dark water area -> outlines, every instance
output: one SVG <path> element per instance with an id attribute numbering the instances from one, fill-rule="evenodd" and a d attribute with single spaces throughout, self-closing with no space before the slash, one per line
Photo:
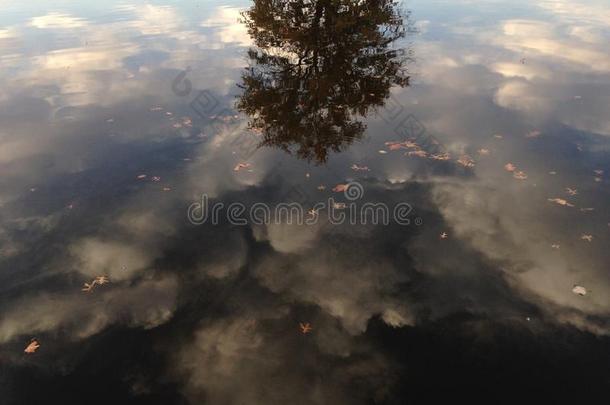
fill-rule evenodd
<path id="1" fill-rule="evenodd" d="M 11 0 L 0 2 L 0 404 L 426 404 L 443 400 L 605 403 L 610 384 L 610 69 L 610 8 L 605 0 L 497 1 L 330 1 L 36 2 L 28 4 Z"/>

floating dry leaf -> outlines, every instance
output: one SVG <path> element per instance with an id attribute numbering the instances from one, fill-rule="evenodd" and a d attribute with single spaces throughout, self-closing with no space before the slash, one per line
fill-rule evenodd
<path id="1" fill-rule="evenodd" d="M 465 167 L 470 168 L 474 167 L 475 166 L 475 162 L 470 156 L 466 155 L 462 155 L 457 161 L 457 163 Z"/>
<path id="2" fill-rule="evenodd" d="M 82 291 L 87 292 L 91 292 L 96 285 L 102 285 L 108 283 L 109 283 L 109 281 L 108 277 L 104 276 L 98 276 L 90 283 L 84 283 L 84 285 L 82 289 Z"/>
<path id="3" fill-rule="evenodd" d="M 234 168 L 233 170 L 236 172 L 238 172 L 243 169 L 247 169 L 251 167 L 251 164 L 249 163 L 238 163 Z"/>
<path id="4" fill-rule="evenodd" d="M 536 138 L 540 136 L 541 134 L 541 132 L 537 130 L 533 130 L 535 131 L 531 131 L 526 134 L 526 138 Z"/>
<path id="5" fill-rule="evenodd" d="M 522 171 L 516 171 L 513 173 L 513 177 L 518 180 L 526 180 L 528 177 L 526 173 Z"/>
<path id="6" fill-rule="evenodd" d="M 569 195 L 574 196 L 578 194 L 578 193 L 577 189 L 573 189 L 569 187 L 568 188 L 567 186 L 566 191 Z"/>
<path id="7" fill-rule="evenodd" d="M 32 339 L 32 340 L 24 350 L 24 352 L 28 354 L 32 354 L 36 352 L 39 348 L 40 346 L 39 342 L 35 339 Z"/>
<path id="8" fill-rule="evenodd" d="M 300 323 L 299 326 L 300 330 L 302 334 L 307 334 L 311 332 L 313 328 L 312 327 L 310 323 Z"/>
<path id="9" fill-rule="evenodd" d="M 352 170 L 357 171 L 369 171 L 371 170 L 367 167 L 369 166 L 360 166 L 356 164 L 353 164 L 351 167 Z"/>
<path id="10" fill-rule="evenodd" d="M 347 190 L 348 186 L 347 184 L 338 184 L 331 190 L 334 192 L 343 192 Z"/>
<path id="11" fill-rule="evenodd" d="M 587 290 L 585 287 L 578 285 L 574 285 L 572 291 L 575 294 L 580 296 L 584 296 L 587 294 Z"/>
<path id="12" fill-rule="evenodd" d="M 480 155 L 485 156 L 490 154 L 490 153 L 489 149 L 482 148 L 477 151 L 477 153 Z"/>
<path id="13" fill-rule="evenodd" d="M 588 242 L 592 242 L 593 238 L 593 235 L 588 234 L 584 234 L 582 235 L 581 236 L 581 240 L 584 240 Z"/>
<path id="14" fill-rule="evenodd" d="M 548 199 L 549 202 L 552 202 L 562 206 L 573 207 L 575 206 L 564 199 L 558 198 L 551 198 L 553 199 Z"/>
<path id="15" fill-rule="evenodd" d="M 407 156 L 412 156 L 424 158 L 428 156 L 427 152 L 423 150 L 418 150 L 414 151 L 410 151 L 404 154 Z"/>
<path id="16" fill-rule="evenodd" d="M 430 156 L 430 159 L 434 160 L 445 161 L 452 159 L 449 153 L 441 153 L 439 154 L 435 154 Z"/>
<path id="17" fill-rule="evenodd" d="M 516 166 L 511 163 L 507 163 L 504 167 L 506 171 L 513 172 L 518 168 Z"/>

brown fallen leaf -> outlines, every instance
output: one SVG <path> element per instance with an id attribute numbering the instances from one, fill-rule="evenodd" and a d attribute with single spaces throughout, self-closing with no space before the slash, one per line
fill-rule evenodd
<path id="1" fill-rule="evenodd" d="M 369 171 L 371 170 L 367 167 L 369 166 L 360 166 L 356 164 L 353 164 L 351 167 L 352 170 L 357 171 Z"/>
<path id="2" fill-rule="evenodd" d="M 35 339 L 32 339 L 32 340 L 24 350 L 24 352 L 28 354 L 32 354 L 36 352 L 39 348 L 40 346 L 39 342 Z"/>
<path id="3" fill-rule="evenodd" d="M 540 136 L 541 134 L 541 132 L 537 130 L 535 130 L 527 133 L 525 137 L 528 138 L 536 138 Z"/>
<path id="4" fill-rule="evenodd" d="M 418 150 L 414 151 L 410 151 L 404 154 L 407 156 L 412 156 L 424 158 L 428 156 L 428 154 L 426 151 L 422 150 Z"/>
<path id="5" fill-rule="evenodd" d="M 334 192 L 343 192 L 347 190 L 348 186 L 347 184 L 338 184 L 331 190 Z"/>
<path id="6" fill-rule="evenodd" d="M 475 166 L 475 162 L 470 156 L 466 155 L 462 155 L 457 161 L 457 163 L 465 167 L 471 168 Z"/>
<path id="7" fill-rule="evenodd" d="M 438 154 L 435 154 L 430 156 L 430 159 L 435 160 L 443 161 L 447 161 L 451 159 L 451 157 L 449 153 L 442 153 Z"/>
<path id="8" fill-rule="evenodd" d="M 299 323 L 299 328 L 302 334 L 307 334 L 311 332 L 313 328 L 312 327 L 310 323 Z"/>
<path id="9" fill-rule="evenodd" d="M 584 296 L 587 294 L 587 290 L 585 287 L 577 285 L 574 285 L 572 291 L 575 294 L 580 296 Z"/>
<path id="10" fill-rule="evenodd" d="M 588 234 L 584 234 L 582 235 L 581 236 L 581 240 L 584 240 L 588 242 L 592 242 L 593 238 L 593 235 Z"/>
<path id="11" fill-rule="evenodd" d="M 574 196 L 578 194 L 578 193 L 577 189 L 573 189 L 569 187 L 566 188 L 566 193 L 570 195 L 570 196 Z"/>
<path id="12" fill-rule="evenodd" d="M 82 291 L 87 292 L 91 292 L 96 285 L 103 285 L 107 283 L 109 283 L 109 281 L 108 277 L 104 276 L 98 276 L 90 283 L 84 283 L 84 285 L 82 289 Z"/>
<path id="13" fill-rule="evenodd" d="M 526 173 L 522 171 L 516 171 L 513 173 L 513 177 L 518 180 L 526 180 L 528 177 Z"/>
<path id="14" fill-rule="evenodd" d="M 513 164 L 511 163 L 507 163 L 504 167 L 506 171 L 513 172 L 518 168 Z"/>
<path id="15" fill-rule="evenodd" d="M 233 170 L 236 172 L 238 172 L 243 169 L 247 169 L 251 167 L 251 164 L 249 163 L 238 163 L 234 168 Z"/>
<path id="16" fill-rule="evenodd" d="M 479 155 L 484 156 L 489 155 L 490 153 L 489 149 L 482 148 L 477 151 L 477 152 Z"/>
<path id="17" fill-rule="evenodd" d="M 564 199 L 558 198 L 551 198 L 553 199 L 548 199 L 549 202 L 552 202 L 562 206 L 573 207 L 575 206 Z"/>

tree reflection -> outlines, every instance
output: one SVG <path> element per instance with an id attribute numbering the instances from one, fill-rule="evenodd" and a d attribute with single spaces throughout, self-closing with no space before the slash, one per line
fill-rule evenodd
<path id="1" fill-rule="evenodd" d="M 407 19 L 402 15 L 395 1 L 381 0 L 354 1 L 350 0 L 255 0 L 253 7 L 241 15 L 256 46 L 247 52 L 251 63 L 242 76 L 242 93 L 236 107 L 250 116 L 250 127 L 261 134 L 263 146 L 275 146 L 304 159 L 325 162 L 330 151 L 339 152 L 362 137 L 366 126 L 358 119 L 365 116 L 371 108 L 383 106 L 392 86 L 408 86 L 409 82 L 406 66 L 410 54 L 403 49 L 396 49 L 394 42 L 404 36 L 408 30 Z"/>

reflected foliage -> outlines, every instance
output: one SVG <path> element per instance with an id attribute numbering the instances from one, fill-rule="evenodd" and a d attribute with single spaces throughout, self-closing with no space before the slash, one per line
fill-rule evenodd
<path id="1" fill-rule="evenodd" d="M 241 15 L 256 46 L 248 51 L 250 63 L 243 73 L 241 86 L 243 90 L 236 107 L 250 116 L 250 127 L 261 136 L 263 146 L 278 147 L 303 159 L 325 162 L 330 152 L 339 152 L 363 136 L 366 126 L 358 119 L 365 116 L 371 109 L 383 106 L 393 86 L 407 86 L 410 80 L 405 66 L 409 60 L 409 52 L 396 47 L 395 42 L 409 31 L 408 16 L 403 16 L 396 2 L 381 0 L 368 1 L 322 0 L 299 1 L 293 0 L 257 0 L 250 9 Z"/>

